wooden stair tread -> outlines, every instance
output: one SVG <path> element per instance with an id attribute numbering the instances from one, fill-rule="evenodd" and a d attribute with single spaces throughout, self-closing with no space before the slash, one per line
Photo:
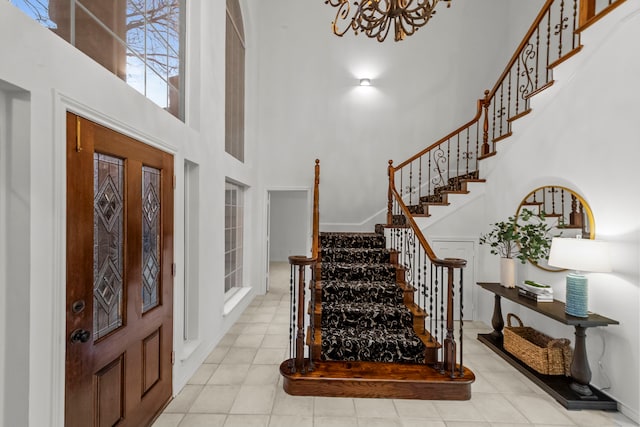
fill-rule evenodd
<path id="1" fill-rule="evenodd" d="M 313 371 L 299 372 L 291 372 L 289 360 L 285 360 L 280 366 L 284 389 L 288 394 L 303 396 L 358 397 L 375 398 L 392 398 L 434 400 L 468 400 L 471 396 L 471 384 L 475 379 L 474 373 L 463 367 L 463 374 L 459 377 L 459 373 L 453 378 L 427 365 L 394 363 L 339 361 L 315 361 Z"/>

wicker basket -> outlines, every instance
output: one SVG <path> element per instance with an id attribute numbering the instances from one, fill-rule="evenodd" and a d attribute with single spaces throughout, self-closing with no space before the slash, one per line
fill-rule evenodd
<path id="1" fill-rule="evenodd" d="M 525 327 L 519 317 L 512 313 L 508 313 L 507 318 L 507 326 L 504 330 L 504 339 L 503 343 L 504 349 L 522 361 L 537 372 L 546 375 L 562 375 L 569 376 L 572 357 L 572 351 L 569 339 L 554 339 L 530 327 Z M 520 326 L 511 326 L 511 318 L 516 318 Z"/>

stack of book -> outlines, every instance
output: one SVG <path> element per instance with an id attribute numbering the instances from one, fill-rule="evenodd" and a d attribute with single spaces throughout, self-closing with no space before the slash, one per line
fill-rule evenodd
<path id="1" fill-rule="evenodd" d="M 531 281 L 527 280 L 523 283 L 517 285 L 519 295 L 537 302 L 553 302 L 553 289 L 548 285 L 538 283 Z"/>

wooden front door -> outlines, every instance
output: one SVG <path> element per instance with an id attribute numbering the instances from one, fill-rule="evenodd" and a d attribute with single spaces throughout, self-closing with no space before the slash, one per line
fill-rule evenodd
<path id="1" fill-rule="evenodd" d="M 67 113 L 67 241 L 65 427 L 110 426 L 147 426 L 170 399 L 172 390 L 172 367 L 173 157 L 163 152 L 73 114 Z"/>

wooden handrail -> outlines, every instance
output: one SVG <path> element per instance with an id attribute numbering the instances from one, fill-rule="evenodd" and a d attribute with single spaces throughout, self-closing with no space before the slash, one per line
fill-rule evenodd
<path id="1" fill-rule="evenodd" d="M 320 160 L 316 158 L 315 162 L 314 175 L 315 173 L 314 185 L 313 200 L 313 204 L 312 245 L 312 258 L 317 259 L 319 252 L 319 195 L 320 173 Z"/>

